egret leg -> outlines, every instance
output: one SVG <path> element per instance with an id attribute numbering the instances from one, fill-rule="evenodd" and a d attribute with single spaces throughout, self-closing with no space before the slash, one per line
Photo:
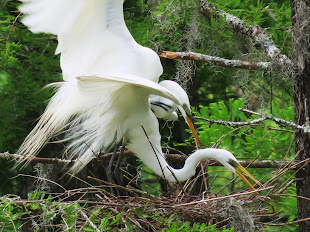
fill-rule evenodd
<path id="1" fill-rule="evenodd" d="M 116 157 L 118 148 L 119 148 L 120 144 L 119 142 L 118 144 L 116 144 L 113 152 L 112 155 L 111 159 L 110 159 L 106 173 L 107 174 L 107 178 L 108 182 L 112 183 L 114 182 L 113 179 L 113 174 L 112 169 L 113 163 Z M 112 187 L 110 189 L 112 194 L 113 193 L 114 195 L 114 190 Z"/>
<path id="2" fill-rule="evenodd" d="M 123 157 L 123 154 L 125 150 L 125 143 L 123 140 L 122 145 L 119 156 L 118 155 L 118 159 L 114 170 L 114 175 L 116 178 L 118 182 L 118 184 L 123 185 L 123 181 L 122 174 L 120 169 L 120 165 Z"/>

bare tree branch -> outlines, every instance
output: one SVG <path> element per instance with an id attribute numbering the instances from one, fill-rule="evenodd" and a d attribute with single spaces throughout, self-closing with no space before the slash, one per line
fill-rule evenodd
<path id="1" fill-rule="evenodd" d="M 304 131 L 306 133 L 310 133 L 310 122 L 306 122 L 305 125 L 299 125 L 291 121 L 289 121 L 279 118 L 277 118 L 271 115 L 266 114 L 262 114 L 248 109 L 239 108 L 240 111 L 247 113 L 253 114 L 259 116 L 259 118 L 250 121 L 242 122 L 226 121 L 220 120 L 216 120 L 198 117 L 193 117 L 196 119 L 207 121 L 211 123 L 234 127 L 239 126 L 248 126 L 259 123 L 266 120 L 271 120 L 277 123 L 278 125 L 291 127 L 293 129 L 300 129 Z M 295 132 L 293 131 L 286 130 L 284 131 L 291 132 Z"/>
<path id="2" fill-rule="evenodd" d="M 222 17 L 230 27 L 250 37 L 255 40 L 256 44 L 264 50 L 267 56 L 273 60 L 273 61 L 282 65 L 287 65 L 292 66 L 292 62 L 285 54 L 281 54 L 281 50 L 277 47 L 271 37 L 267 33 L 264 29 L 257 25 L 252 25 L 250 26 L 246 25 L 244 21 L 239 18 L 228 13 L 222 10 L 215 8 L 212 4 L 207 1 L 203 0 L 198 0 L 201 6 L 201 10 L 202 14 L 208 18 L 215 15 L 218 17 Z"/>
<path id="3" fill-rule="evenodd" d="M 29 162 L 32 163 L 36 163 L 53 164 L 66 166 L 68 165 L 70 166 L 74 164 L 75 162 L 75 160 L 71 160 L 56 158 L 45 158 L 33 156 Z M 3 153 L 0 153 L 0 158 L 5 159 L 18 161 L 24 159 L 25 157 L 21 155 L 17 154 L 11 154 L 7 152 Z M 108 161 L 111 159 L 112 155 L 112 153 L 109 153 L 102 155 L 97 158 L 93 159 L 90 163 L 94 163 Z M 133 153 L 128 150 L 126 151 L 125 151 L 123 155 L 126 156 L 133 156 Z"/>
<path id="4" fill-rule="evenodd" d="M 247 161 L 243 160 L 239 161 L 242 166 L 252 168 L 298 168 L 299 164 L 295 162 L 289 161 L 268 160 L 256 161 Z M 66 166 L 67 165 L 73 165 L 76 160 L 69 160 L 53 158 L 49 158 L 33 157 L 29 163 L 38 163 L 53 164 Z M 175 154 L 166 154 L 167 160 L 173 162 L 184 162 L 187 157 L 183 155 Z M 23 156 L 16 154 L 11 154 L 7 153 L 0 153 L 0 158 L 4 159 L 13 160 L 18 160 Z M 104 161 L 109 161 L 112 155 L 112 153 L 107 154 L 92 160 L 91 163 L 96 163 Z M 223 165 L 216 161 L 209 162 L 209 166 L 221 166 Z M 132 152 L 126 150 L 125 155 L 128 156 L 134 156 Z"/>
<path id="5" fill-rule="evenodd" d="M 205 118 L 203 118 L 195 116 L 194 118 L 200 120 L 209 122 L 211 124 L 216 124 L 233 127 L 239 127 L 246 126 L 259 125 L 259 123 L 264 121 L 267 120 L 272 120 L 270 115 L 268 116 L 262 114 L 259 118 L 252 120 L 243 122 L 227 121 L 220 120 L 216 120 Z M 290 133 L 294 133 L 294 131 L 293 130 L 283 129 L 278 128 L 268 127 L 264 125 L 260 125 L 263 127 L 267 127 L 268 129 L 281 131 Z M 291 123 L 290 121 L 286 121 L 282 119 L 278 119 L 281 120 L 282 120 L 287 123 Z M 256 112 L 255 112 L 255 114 L 260 114 Z M 294 127 L 293 129 L 295 129 Z"/>
<path id="6" fill-rule="evenodd" d="M 267 117 L 263 117 L 249 121 L 243 122 L 226 121 L 220 120 L 215 120 L 209 119 L 198 117 L 196 115 L 195 119 L 197 119 L 210 122 L 211 123 L 223 125 L 228 126 L 244 126 L 256 124 L 261 122 L 267 119 L 265 118 Z"/>
<path id="7" fill-rule="evenodd" d="M 217 65 L 222 67 L 233 68 L 237 68 L 255 70 L 266 70 L 270 68 L 272 63 L 268 62 L 253 62 L 236 60 L 232 60 L 221 58 L 219 57 L 206 55 L 198 53 L 190 52 L 178 52 L 165 51 L 158 53 L 158 55 L 163 58 L 172 59 L 191 60 L 199 62 L 203 62 L 210 65 Z"/>
<path id="8" fill-rule="evenodd" d="M 291 121 L 289 121 L 279 118 L 277 118 L 271 115 L 263 114 L 251 110 L 239 108 L 240 111 L 252 114 L 254 114 L 263 118 L 274 121 L 275 122 L 279 125 L 283 125 L 288 126 L 294 129 L 300 129 L 304 131 L 306 133 L 310 133 L 310 128 L 309 123 L 307 123 L 304 125 L 299 125 Z"/>

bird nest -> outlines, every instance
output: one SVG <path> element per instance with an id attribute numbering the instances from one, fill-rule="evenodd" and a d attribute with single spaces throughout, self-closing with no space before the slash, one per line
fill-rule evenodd
<path id="1" fill-rule="evenodd" d="M 68 217 L 70 210 L 65 209 L 72 207 L 76 213 L 75 228 L 82 229 L 86 226 L 97 231 L 104 217 L 110 229 L 131 231 L 128 227 L 133 227 L 133 231 L 154 231 L 169 227 L 176 222 L 188 223 L 192 226 L 196 223 L 212 225 L 220 229 L 234 227 L 234 231 L 261 231 L 264 225 L 276 226 L 283 226 L 293 224 L 298 222 L 288 222 L 288 218 L 283 218 L 283 212 L 274 208 L 271 201 L 285 195 L 288 188 L 294 181 L 293 176 L 288 170 L 303 168 L 304 163 L 290 164 L 277 170 L 273 176 L 261 187 L 255 191 L 245 191 L 237 190 L 232 194 L 219 196 L 209 192 L 194 194 L 190 190 L 189 183 L 197 183 L 200 190 L 204 189 L 203 182 L 197 176 L 184 185 L 178 184 L 172 185 L 157 179 L 133 178 L 124 186 L 109 183 L 100 178 L 89 177 L 83 180 L 78 177 L 73 178 L 80 186 L 84 184 L 84 188 L 68 188 L 60 183 L 53 182 L 49 177 L 45 177 L 40 174 L 42 170 L 36 165 L 37 177 L 31 177 L 61 188 L 56 191 L 55 189 L 44 189 L 42 183 L 36 183 L 36 188 L 41 188 L 43 192 L 55 192 L 49 196 L 37 196 L 24 201 L 17 196 L 15 200 L 27 213 L 26 221 L 31 221 L 31 227 L 46 228 L 58 228 L 62 230 L 70 226 L 58 219 Z M 144 190 L 143 184 L 150 184 L 152 180 L 156 180 L 156 188 L 161 187 L 157 192 Z M 52 213 L 55 217 L 49 218 Z M 92 165 L 91 171 L 96 167 Z M 34 207 L 34 203 L 40 205 Z M 291 215 L 288 211 L 285 215 Z"/>
<path id="2" fill-rule="evenodd" d="M 101 209 L 102 215 L 105 215 L 112 211 L 111 218 L 117 217 L 121 212 L 125 212 L 122 216 L 122 221 L 131 221 L 132 224 L 143 230 L 150 231 L 160 230 L 165 228 L 174 221 L 188 222 L 192 225 L 196 223 L 204 223 L 210 225 L 214 225 L 218 228 L 229 228 L 234 227 L 236 231 L 260 231 L 262 225 L 255 222 L 259 212 L 249 210 L 249 206 L 253 205 L 257 201 L 250 200 L 244 196 L 234 196 L 223 199 L 207 198 L 205 201 L 198 198 L 194 199 L 192 198 L 190 202 L 184 199 L 178 202 L 178 199 L 169 197 L 159 198 L 129 197 L 113 199 L 109 199 L 109 203 L 104 201 L 95 206 L 96 207 Z M 159 218 L 165 218 L 168 220 L 164 221 L 160 220 Z"/>
<path id="3" fill-rule="evenodd" d="M 76 187 L 64 185 L 68 181 L 63 177 L 57 182 L 51 181 L 57 177 L 41 174 L 46 173 L 54 174 L 58 173 L 48 165 L 57 165 L 53 163 L 47 164 L 37 163 L 34 167 L 37 176 L 19 174 L 27 179 L 36 180 L 34 183 L 37 189 L 41 189 L 41 195 L 24 200 L 19 197 L 13 196 L 14 200 L 25 212 L 25 221 L 31 221 L 31 228 L 50 228 L 46 231 L 61 231 L 72 227 L 82 229 L 87 226 L 93 230 L 98 231 L 104 218 L 110 229 L 130 231 L 154 231 L 170 227 L 175 222 L 186 223 L 193 227 L 197 223 L 214 226 L 220 229 L 234 227 L 234 231 L 261 231 L 264 226 L 284 226 L 298 223 L 298 221 L 288 221 L 290 212 L 283 212 L 283 210 L 275 209 L 272 202 L 288 196 L 288 189 L 294 182 L 294 173 L 304 166 L 306 162 L 295 163 L 289 162 L 277 169 L 269 179 L 259 188 L 255 191 L 243 191 L 244 186 L 237 190 L 233 190 L 229 184 L 237 182 L 232 181 L 215 194 L 213 182 L 209 179 L 209 185 L 205 185 L 206 178 L 210 178 L 210 175 L 206 175 L 200 170 L 206 170 L 204 167 L 197 171 L 198 175 L 185 183 L 170 184 L 153 176 L 149 173 L 142 178 L 140 172 L 130 175 L 125 185 L 112 184 L 102 179 L 106 178 L 83 175 L 72 177 L 71 182 L 76 182 Z M 71 212 L 75 212 L 75 218 L 74 225 L 66 225 L 65 217 L 73 217 Z M 98 168 L 96 163 L 89 166 L 89 170 L 94 171 Z M 126 161 L 126 175 L 132 167 Z M 6 202 L 11 202 L 12 197 L 4 197 Z M 234 193 L 224 196 L 223 190 Z M 133 170 L 140 169 L 134 166 Z M 100 165 L 100 171 L 104 168 Z M 47 193 L 53 193 L 49 197 Z M 54 215 L 51 219 L 49 215 Z M 203 192 L 206 188 L 208 191 Z M 228 191 L 227 186 L 230 186 Z"/>
<path id="4" fill-rule="evenodd" d="M 267 196 L 260 196 L 257 192 L 245 192 L 223 196 L 195 196 L 191 196 L 185 193 L 179 192 L 175 196 L 163 197 L 155 197 L 146 192 L 129 187 L 127 189 L 132 196 L 116 196 L 107 192 L 107 187 L 119 188 L 123 190 L 125 187 L 113 185 L 102 185 L 70 190 L 47 198 L 38 195 L 33 199 L 27 200 L 15 199 L 18 205 L 23 207 L 27 211 L 25 221 L 31 221 L 31 229 L 38 228 L 40 232 L 43 227 L 45 231 L 61 231 L 65 228 L 69 229 L 73 227 L 82 230 L 87 227 L 97 231 L 102 231 L 98 225 L 102 225 L 102 219 L 109 226 L 105 229 L 116 231 L 122 230 L 127 231 L 157 231 L 172 226 L 173 223 L 187 223 L 188 226 L 199 225 L 213 225 L 219 229 L 234 227 L 234 231 L 261 231 L 263 225 L 261 221 L 264 218 L 275 216 L 276 212 L 267 213 L 269 208 L 262 209 L 262 205 L 267 200 Z M 71 225 L 64 218 L 79 218 Z M 49 215 L 53 215 L 52 219 Z"/>

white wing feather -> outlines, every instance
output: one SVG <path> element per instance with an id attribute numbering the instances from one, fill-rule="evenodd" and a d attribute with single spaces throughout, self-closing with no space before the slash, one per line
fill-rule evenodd
<path id="1" fill-rule="evenodd" d="M 25 4 L 20 7 L 21 12 L 26 14 L 22 21 L 32 32 L 37 33 L 41 32 L 54 34 L 58 36 L 58 47 L 55 53 L 61 53 L 61 66 L 63 73 L 63 77 L 65 81 L 73 81 L 76 76 L 84 76 L 95 75 L 99 73 L 105 75 L 111 75 L 116 69 L 121 72 L 143 77 L 152 81 L 157 82 L 159 77 L 162 73 L 162 67 L 159 58 L 155 52 L 148 48 L 138 44 L 131 35 L 126 26 L 123 15 L 123 0 L 22 0 Z"/>
<path id="2" fill-rule="evenodd" d="M 177 105 L 181 104 L 178 98 L 175 94 L 170 91 L 166 88 L 158 84 L 141 77 L 122 73 L 118 73 L 111 76 L 104 75 L 90 76 L 85 76 L 77 77 L 79 87 L 86 92 L 90 94 L 94 94 L 98 96 L 103 91 L 99 88 L 104 88 L 105 90 L 114 89 L 116 88 L 108 88 L 107 86 L 112 84 L 116 85 L 119 84 L 123 84 L 137 86 L 144 88 L 146 93 L 149 95 L 153 94 L 159 96 L 166 98 L 172 101 Z M 93 91 L 96 89 L 101 91 L 97 93 Z"/>

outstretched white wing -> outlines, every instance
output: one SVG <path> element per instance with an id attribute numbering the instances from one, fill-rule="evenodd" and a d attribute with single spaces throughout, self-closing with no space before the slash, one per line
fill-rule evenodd
<path id="1" fill-rule="evenodd" d="M 78 83 L 79 88 L 80 86 L 80 91 L 85 91 L 85 93 L 92 94 L 96 91 L 95 95 L 100 96 L 100 92 L 102 93 L 107 91 L 111 88 L 118 88 L 123 85 L 130 85 L 134 86 L 141 87 L 144 91 L 148 96 L 152 94 L 160 96 L 168 99 L 172 101 L 177 105 L 181 104 L 178 98 L 171 91 L 164 87 L 154 82 L 141 77 L 128 74 L 119 73 L 110 76 L 106 75 L 89 76 L 85 76 L 77 77 Z M 117 84 L 119 87 L 116 87 Z"/>
<path id="2" fill-rule="evenodd" d="M 143 77 L 152 81 L 157 82 L 159 77 L 162 73 L 162 67 L 159 59 L 156 53 L 150 49 L 137 44 L 126 27 L 123 15 L 123 0 L 20 0 L 24 3 L 20 8 L 21 12 L 26 14 L 22 21 L 33 33 L 49 33 L 57 35 L 59 44 L 56 53 L 61 53 L 61 66 L 63 73 L 63 77 L 65 81 L 71 81 L 78 76 L 87 76 L 99 74 L 103 75 L 109 75 L 116 70 L 120 72 Z"/>

